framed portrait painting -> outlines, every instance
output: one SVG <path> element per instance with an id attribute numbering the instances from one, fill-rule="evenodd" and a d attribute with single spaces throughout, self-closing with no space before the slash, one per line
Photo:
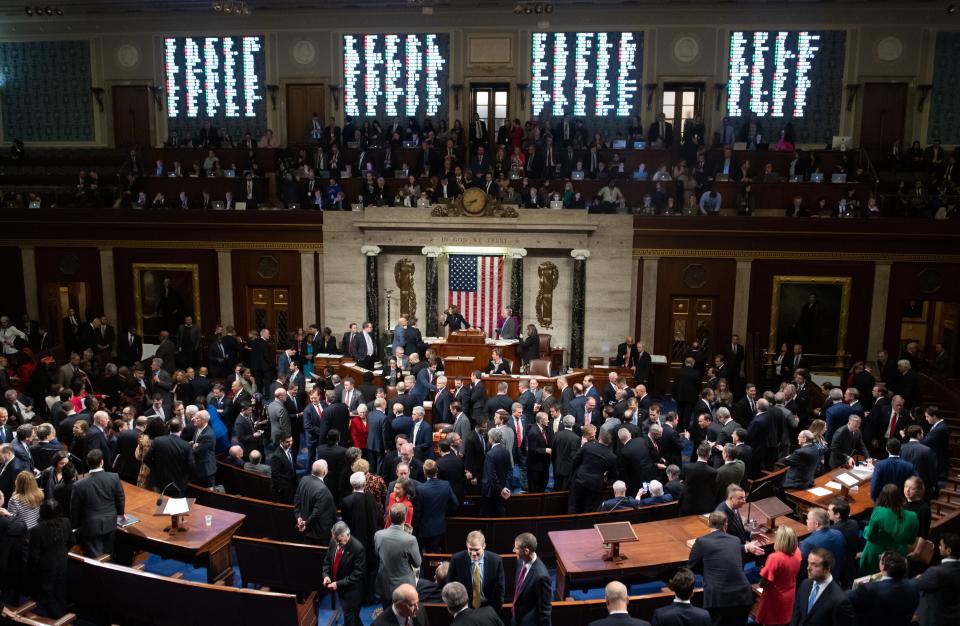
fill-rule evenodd
<path id="1" fill-rule="evenodd" d="M 144 339 L 145 343 L 155 342 L 161 331 L 166 329 L 173 337 L 185 316 L 192 316 L 194 325 L 201 326 L 200 311 L 199 268 L 198 264 L 169 264 L 135 263 L 133 269 L 134 302 L 137 331 Z"/>
<path id="2" fill-rule="evenodd" d="M 845 358 L 851 284 L 851 277 L 789 276 L 774 276 L 773 283 L 768 351 L 775 355 L 783 343 L 787 344 L 792 352 L 792 345 L 802 344 L 804 353 L 814 366 L 829 367 L 843 367 Z"/>

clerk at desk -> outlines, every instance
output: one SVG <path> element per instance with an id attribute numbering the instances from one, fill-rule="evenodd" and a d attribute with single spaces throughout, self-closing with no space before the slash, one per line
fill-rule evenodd
<path id="1" fill-rule="evenodd" d="M 502 358 L 501 351 L 495 348 L 492 352 L 492 358 L 487 367 L 486 373 L 496 375 L 501 374 L 510 376 L 512 372 L 511 364 Z"/>

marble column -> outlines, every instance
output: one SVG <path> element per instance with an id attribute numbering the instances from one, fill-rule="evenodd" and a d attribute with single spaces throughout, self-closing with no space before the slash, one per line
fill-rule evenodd
<path id="1" fill-rule="evenodd" d="M 883 348 L 885 328 L 887 301 L 889 291 L 892 262 L 886 261 L 876 261 L 874 269 L 874 277 L 868 338 L 867 354 L 871 358 Z"/>
<path id="2" fill-rule="evenodd" d="M 427 246 L 420 251 L 426 256 L 426 303 L 425 307 L 426 313 L 426 336 L 435 337 L 440 335 L 438 301 L 439 296 L 438 263 L 438 258 L 442 251 L 441 247 Z"/>
<path id="3" fill-rule="evenodd" d="M 361 246 L 361 253 L 366 256 L 366 319 L 372 324 L 374 332 L 374 336 L 379 338 L 381 330 L 379 323 L 379 293 L 378 264 L 377 257 L 380 253 L 382 249 L 378 246 L 371 245 Z"/>
<path id="4" fill-rule="evenodd" d="M 508 249 L 508 253 L 511 258 L 511 262 L 510 305 L 514 314 L 521 322 L 521 328 L 523 319 L 524 267 L 524 258 L 527 254 L 527 250 L 520 248 Z M 520 328 L 517 332 L 522 332 Z"/>
<path id="5" fill-rule="evenodd" d="M 23 274 L 24 291 L 26 311 L 31 319 L 38 320 L 40 316 L 38 293 L 35 248 L 35 246 L 21 246 L 21 254 Z"/>
<path id="6" fill-rule="evenodd" d="M 573 291 L 571 325 L 571 335 L 569 365 L 574 368 L 584 367 L 585 306 L 586 296 L 586 260 L 592 254 L 586 249 L 573 249 L 570 254 L 574 259 Z"/>
<path id="7" fill-rule="evenodd" d="M 745 340 L 747 336 L 748 306 L 750 299 L 750 287 L 752 263 L 752 259 L 737 259 L 736 268 L 732 330 L 731 334 L 735 334 Z"/>
<path id="8" fill-rule="evenodd" d="M 302 303 L 302 326 L 317 322 L 316 299 L 315 263 L 313 251 L 306 252 L 300 251 Z"/>
<path id="9" fill-rule="evenodd" d="M 640 258 L 634 258 L 631 262 L 631 279 L 630 312 L 629 325 L 627 333 L 629 336 L 634 337 L 638 329 L 638 310 L 637 310 L 639 294 L 640 262 Z"/>
<path id="10" fill-rule="evenodd" d="M 644 342 L 646 351 L 655 355 L 658 347 L 655 343 L 658 273 L 659 257 L 643 257 L 641 269 L 642 273 L 640 298 L 642 298 L 642 304 L 639 336 L 635 340 Z"/>
<path id="11" fill-rule="evenodd" d="M 111 323 L 115 328 L 119 328 L 118 322 L 117 295 L 114 265 L 114 258 L 112 248 L 104 247 L 99 247 L 100 256 L 101 278 L 103 298 L 103 315 L 107 316 Z"/>
<path id="12" fill-rule="evenodd" d="M 234 316 L 234 308 L 232 280 L 232 263 L 230 250 L 217 250 L 218 277 L 220 304 L 220 323 L 225 326 L 232 325 L 235 323 Z"/>

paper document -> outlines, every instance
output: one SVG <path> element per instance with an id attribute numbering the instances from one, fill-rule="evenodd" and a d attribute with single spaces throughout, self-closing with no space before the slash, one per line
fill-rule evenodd
<path id="1" fill-rule="evenodd" d="M 162 514 L 165 515 L 181 515 L 189 512 L 189 504 L 187 498 L 168 498 Z"/>
<path id="2" fill-rule="evenodd" d="M 826 487 L 833 490 L 838 490 L 842 489 L 842 485 L 840 483 L 832 481 L 830 481 L 825 484 L 825 488 Z"/>
<path id="3" fill-rule="evenodd" d="M 849 473 L 842 473 L 838 475 L 837 474 L 836 479 L 848 487 L 852 487 L 858 485 L 859 481 L 858 477 Z"/>
<path id="4" fill-rule="evenodd" d="M 834 493 L 829 489 L 821 487 L 816 487 L 806 490 L 811 494 L 817 497 L 828 496 L 826 495 L 831 495 Z"/>

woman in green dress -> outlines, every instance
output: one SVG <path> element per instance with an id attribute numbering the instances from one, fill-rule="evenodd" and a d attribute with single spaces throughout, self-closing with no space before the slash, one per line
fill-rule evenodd
<path id="1" fill-rule="evenodd" d="M 894 550 L 904 556 L 908 554 L 916 541 L 919 529 L 919 522 L 915 513 L 904 508 L 905 500 L 899 488 L 894 484 L 887 484 L 882 489 L 868 525 L 864 531 L 866 543 L 860 559 L 860 575 L 864 576 L 879 572 L 879 557 L 885 550 Z"/>

